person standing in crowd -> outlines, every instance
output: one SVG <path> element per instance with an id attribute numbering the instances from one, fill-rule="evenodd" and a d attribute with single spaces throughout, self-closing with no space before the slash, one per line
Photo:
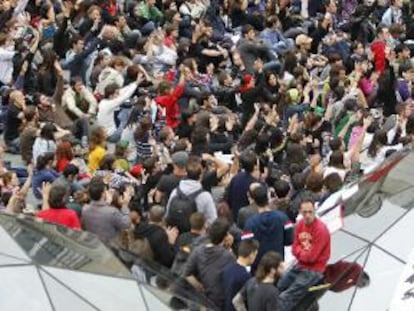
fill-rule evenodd
<path id="1" fill-rule="evenodd" d="M 248 310 L 268 311 L 275 310 L 285 310 L 280 307 L 279 292 L 275 285 L 284 271 L 284 265 L 282 257 L 277 252 L 268 252 L 261 259 L 256 272 L 255 277 L 250 279 L 236 296 L 233 301 L 234 306 L 236 311 L 246 310 L 246 305 Z"/>
<path id="2" fill-rule="evenodd" d="M 253 199 L 258 207 L 258 214 L 247 219 L 242 235 L 248 237 L 253 234 L 253 239 L 258 240 L 260 247 L 255 262 L 251 268 L 254 272 L 263 255 L 270 251 L 275 251 L 281 255 L 284 259 L 284 247 L 292 244 L 293 240 L 293 226 L 286 214 L 278 210 L 271 210 L 269 203 L 268 189 L 264 186 L 260 185 L 253 190 L 252 195 Z"/>
<path id="3" fill-rule="evenodd" d="M 255 260 L 257 255 L 259 246 L 257 241 L 251 240 L 243 240 L 240 244 L 238 248 L 238 253 L 237 262 L 228 265 L 223 273 L 223 288 L 225 292 L 226 300 L 226 305 L 224 310 L 229 311 L 234 311 L 233 300 L 237 293 L 241 290 L 244 285 L 251 277 L 250 270 L 251 266 Z"/>
<path id="4" fill-rule="evenodd" d="M 255 182 L 251 184 L 250 184 L 248 192 L 248 197 L 250 204 L 246 206 L 241 208 L 238 213 L 237 224 L 237 225 L 240 229 L 244 229 L 247 220 L 258 213 L 258 206 L 256 201 L 255 203 L 253 192 L 254 192 L 256 188 L 260 187 L 262 185 L 259 183 Z"/>
<path id="5" fill-rule="evenodd" d="M 229 249 L 225 248 L 223 245 L 230 234 L 229 232 L 230 226 L 227 220 L 220 218 L 213 222 L 209 228 L 209 234 L 210 242 L 195 249 L 191 254 L 188 260 L 184 273 L 187 281 L 195 288 L 199 291 L 202 291 L 206 294 L 207 298 L 214 302 L 214 303 L 219 310 L 223 310 L 225 306 L 225 297 L 222 286 L 222 279 L 224 270 L 226 266 L 237 261 Z"/>
<path id="6" fill-rule="evenodd" d="M 160 203 L 164 205 L 168 202 L 171 192 L 178 186 L 181 180 L 187 176 L 187 172 L 186 169 L 189 157 L 187 152 L 183 151 L 175 152 L 171 157 L 173 169 L 172 173 L 162 176 L 156 188 L 155 197 L 155 202 Z"/>
<path id="7" fill-rule="evenodd" d="M 204 191 L 201 182 L 203 170 L 201 159 L 193 156 L 188 159 L 188 163 L 186 168 L 187 174 L 186 178 L 180 181 L 176 189 L 172 192 L 167 205 L 167 209 L 166 218 L 170 225 L 178 225 L 179 229 L 181 226 L 177 223 L 189 222 L 189 219 L 179 219 L 179 218 L 188 216 L 180 216 L 175 213 L 176 209 L 180 207 L 175 203 L 181 203 L 175 198 L 186 197 L 195 204 L 196 209 L 194 212 L 198 211 L 204 215 L 208 224 L 211 224 L 217 217 L 217 210 L 213 199 L 211 193 Z"/>
<path id="8" fill-rule="evenodd" d="M 154 261 L 159 263 L 165 267 L 170 268 L 174 259 L 174 247 L 178 234 L 177 228 L 165 228 L 163 221 L 165 210 L 162 206 L 153 205 L 149 212 L 148 222 L 141 222 L 135 229 L 134 233 L 136 238 L 147 238 L 153 254 Z"/>
<path id="9" fill-rule="evenodd" d="M 128 204 L 131 195 L 126 192 L 124 200 L 124 205 L 119 209 L 110 205 L 112 198 L 112 191 L 107 189 L 107 186 L 102 178 L 98 177 L 94 177 L 91 181 L 88 188 L 91 203 L 83 207 L 82 214 L 82 218 L 83 228 L 88 231 L 95 233 L 103 242 L 108 243 L 114 238 L 115 238 L 120 231 L 129 228 L 130 222 Z"/>
<path id="10" fill-rule="evenodd" d="M 257 155 L 252 151 L 247 151 L 241 155 L 240 160 L 240 164 L 242 169 L 237 175 L 233 177 L 228 187 L 227 192 L 227 201 L 232 212 L 233 219 L 237 219 L 238 213 L 241 208 L 248 205 L 249 201 L 247 195 L 249 187 L 253 182 L 257 181 L 256 177 L 259 169 Z"/>

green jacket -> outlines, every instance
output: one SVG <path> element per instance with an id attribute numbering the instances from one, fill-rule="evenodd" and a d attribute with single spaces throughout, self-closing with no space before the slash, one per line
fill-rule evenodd
<path id="1" fill-rule="evenodd" d="M 162 19 L 163 15 L 163 13 L 155 6 L 148 7 L 147 3 L 146 2 L 142 2 L 139 7 L 139 16 L 140 16 L 150 21 L 155 21 L 153 22 L 159 21 Z"/>

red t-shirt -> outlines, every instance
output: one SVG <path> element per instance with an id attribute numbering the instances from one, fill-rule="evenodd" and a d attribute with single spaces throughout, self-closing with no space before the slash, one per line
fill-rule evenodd
<path id="1" fill-rule="evenodd" d="M 57 166 L 56 167 L 58 172 L 61 173 L 63 172 L 66 167 L 70 162 L 68 159 L 61 159 L 57 162 Z"/>
<path id="2" fill-rule="evenodd" d="M 81 228 L 79 219 L 75 211 L 71 210 L 72 209 L 65 208 L 55 209 L 51 208 L 51 209 L 41 211 L 36 214 L 36 216 L 40 218 L 48 221 L 52 223 L 56 223 L 74 229 L 79 229 Z"/>

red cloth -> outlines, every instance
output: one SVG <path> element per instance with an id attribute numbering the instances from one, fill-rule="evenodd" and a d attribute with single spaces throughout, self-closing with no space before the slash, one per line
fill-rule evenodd
<path id="1" fill-rule="evenodd" d="M 298 262 L 299 266 L 307 270 L 324 273 L 327 263 L 330 257 L 331 250 L 330 245 L 330 234 L 325 224 L 317 218 L 310 225 L 306 225 L 302 219 L 297 223 L 292 251 Z M 301 240 L 305 239 L 308 240 L 311 245 L 310 250 L 305 250 L 302 245 Z"/>
<path id="2" fill-rule="evenodd" d="M 164 40 L 164 45 L 168 46 L 166 47 L 171 47 L 175 45 L 176 41 L 175 43 L 175 40 L 173 36 L 166 36 Z"/>
<path id="3" fill-rule="evenodd" d="M 243 93 L 247 91 L 253 88 L 252 87 L 250 84 L 254 76 L 247 74 L 243 77 L 244 82 L 243 80 L 241 87 L 240 85 L 239 91 Z"/>
<path id="4" fill-rule="evenodd" d="M 142 165 L 138 164 L 136 165 L 130 170 L 130 174 L 134 176 L 135 177 L 139 177 L 142 173 Z"/>
<path id="5" fill-rule="evenodd" d="M 56 167 L 58 172 L 61 173 L 63 172 L 66 167 L 70 162 L 68 159 L 61 159 L 57 162 L 57 166 Z"/>
<path id="6" fill-rule="evenodd" d="M 37 217 L 48 221 L 52 223 L 56 223 L 73 229 L 79 229 L 81 228 L 79 219 L 75 211 L 71 210 L 72 209 L 65 208 L 55 209 L 51 208 L 51 209 L 41 211 L 36 214 Z"/>
<path id="7" fill-rule="evenodd" d="M 178 100 L 183 93 L 185 86 L 184 84 L 179 84 L 174 90 L 171 94 L 159 96 L 155 97 L 155 102 L 162 107 L 166 108 L 166 122 L 168 126 L 172 128 L 176 128 L 179 124 L 179 116 L 180 112 L 179 111 Z"/>
<path id="8" fill-rule="evenodd" d="M 339 262 L 327 266 L 325 273 L 325 281 L 332 284 L 330 290 L 334 292 L 341 292 L 350 288 L 358 284 L 358 282 L 364 271 L 362 267 L 358 263 L 339 261 Z"/>
<path id="9" fill-rule="evenodd" d="M 385 49 L 386 45 L 384 42 L 380 41 L 374 41 L 371 45 L 371 47 L 370 47 L 374 57 L 374 61 L 375 71 L 379 72 L 379 74 L 382 74 L 385 69 L 386 61 Z"/>

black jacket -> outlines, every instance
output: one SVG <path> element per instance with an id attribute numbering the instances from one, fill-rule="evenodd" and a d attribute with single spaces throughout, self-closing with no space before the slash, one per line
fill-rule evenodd
<path id="1" fill-rule="evenodd" d="M 147 238 L 153 252 L 155 261 L 168 268 L 170 268 L 173 262 L 175 254 L 174 255 L 173 247 L 169 244 L 168 237 L 164 229 L 157 225 L 145 222 L 139 224 L 135 229 L 135 236 L 142 238 Z"/>
<path id="2" fill-rule="evenodd" d="M 224 106 L 228 108 L 234 112 L 237 111 L 237 103 L 236 98 L 235 96 L 238 90 L 234 87 L 220 86 L 214 89 L 214 94 L 216 97 L 219 104 Z"/>

